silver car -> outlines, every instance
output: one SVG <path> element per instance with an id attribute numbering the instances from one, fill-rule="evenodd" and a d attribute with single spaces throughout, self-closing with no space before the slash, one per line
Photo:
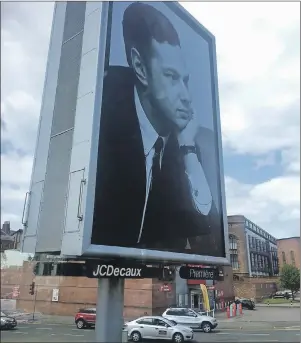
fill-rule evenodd
<path id="1" fill-rule="evenodd" d="M 216 328 L 218 324 L 216 318 L 199 313 L 198 313 L 191 309 L 185 308 L 169 308 L 161 315 L 167 319 L 173 321 L 181 325 L 187 326 L 196 329 L 200 329 L 207 333 L 211 332 L 212 330 Z"/>
<path id="2" fill-rule="evenodd" d="M 128 331 L 128 335 L 129 339 L 135 342 L 139 342 L 143 339 L 157 339 L 170 340 L 179 343 L 187 341 L 191 341 L 193 338 L 193 330 L 188 327 L 183 326 L 162 317 L 158 316 L 144 316 L 132 321 L 125 323 L 124 329 Z"/>

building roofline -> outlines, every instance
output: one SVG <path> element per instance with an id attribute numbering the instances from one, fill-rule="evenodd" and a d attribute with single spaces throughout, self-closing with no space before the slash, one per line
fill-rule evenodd
<path id="1" fill-rule="evenodd" d="M 277 241 L 283 240 L 296 239 L 300 239 L 300 236 L 294 236 L 290 237 L 277 239 Z"/>

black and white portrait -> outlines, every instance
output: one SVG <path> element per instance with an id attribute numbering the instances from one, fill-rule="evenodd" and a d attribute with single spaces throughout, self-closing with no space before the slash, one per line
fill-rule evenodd
<path id="1" fill-rule="evenodd" d="M 194 28 L 190 26 L 166 3 L 128 2 L 115 2 L 110 5 L 108 24 L 106 60 L 104 72 L 97 169 L 92 244 L 150 249 L 203 255 L 224 256 L 224 240 L 222 206 L 220 198 L 221 189 L 218 153 L 216 113 L 214 103 L 214 92 L 209 43 Z"/>

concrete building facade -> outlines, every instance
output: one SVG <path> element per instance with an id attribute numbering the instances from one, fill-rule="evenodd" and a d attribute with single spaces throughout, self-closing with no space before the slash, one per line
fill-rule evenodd
<path id="1" fill-rule="evenodd" d="M 300 251 L 300 237 L 290 237 L 288 238 L 278 239 L 277 241 L 278 253 L 278 257 L 280 269 L 286 264 L 290 264 L 296 266 L 299 270 L 300 268 L 300 260 L 301 256 Z"/>

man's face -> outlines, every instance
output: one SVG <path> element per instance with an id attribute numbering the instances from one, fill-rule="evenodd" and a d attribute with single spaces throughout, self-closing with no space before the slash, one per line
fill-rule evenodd
<path id="1" fill-rule="evenodd" d="M 185 128 L 192 117 L 191 99 L 188 88 L 189 76 L 186 70 L 186 67 L 180 46 L 173 46 L 167 43 L 159 43 L 153 40 L 152 43 L 152 57 L 149 61 L 147 72 L 148 94 L 152 105 L 160 118 L 168 128 L 182 131 Z"/>

